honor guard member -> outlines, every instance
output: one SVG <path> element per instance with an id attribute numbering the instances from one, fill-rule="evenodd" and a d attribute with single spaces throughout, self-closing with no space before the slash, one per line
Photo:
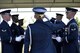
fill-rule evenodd
<path id="1" fill-rule="evenodd" d="M 12 33 L 14 38 L 13 42 L 14 48 L 15 53 L 22 53 L 22 49 L 21 46 L 22 48 L 21 44 L 22 38 L 23 40 L 22 34 L 19 33 L 21 33 L 19 28 L 17 24 L 15 23 L 18 23 L 18 16 L 20 15 L 16 14 L 11 16 L 13 17 L 12 18 L 13 22 L 10 28 L 11 28 Z"/>
<path id="2" fill-rule="evenodd" d="M 20 19 L 21 20 L 18 20 L 19 25 L 18 26 L 19 31 L 21 36 L 22 34 L 23 39 L 20 41 L 18 45 L 20 46 L 18 47 L 20 52 L 21 53 L 22 53 L 22 51 L 24 40 L 24 30 L 22 26 L 23 26 L 23 20 L 25 19 Z"/>
<path id="3" fill-rule="evenodd" d="M 19 21 L 18 19 L 19 26 L 18 24 L 19 30 L 22 30 L 20 31 L 21 35 L 24 35 L 24 30 L 22 26 L 23 26 L 23 20 L 25 19 L 20 19 Z"/>
<path id="4" fill-rule="evenodd" d="M 52 38 L 53 42 L 56 47 L 57 53 L 61 53 L 62 51 L 61 52 L 62 47 L 61 49 L 62 44 L 61 39 L 62 39 L 64 34 L 63 35 L 64 29 L 65 28 L 61 29 L 60 29 L 54 32 Z M 57 13 L 56 14 L 56 18 L 53 24 L 57 24 L 58 22 L 56 21 L 64 22 L 62 20 L 63 14 Z M 54 37 L 55 35 L 55 39 Z M 53 21 L 52 20 L 52 22 L 53 22 Z"/>
<path id="5" fill-rule="evenodd" d="M 65 31 L 65 35 L 66 35 L 63 43 L 64 43 L 63 49 L 63 53 L 79 53 L 79 49 L 78 46 L 79 48 L 78 41 L 78 26 L 76 20 L 75 21 L 74 17 L 78 10 L 73 8 L 66 7 L 66 15 L 69 20 L 69 21 L 65 29 L 66 33 Z"/>
<path id="6" fill-rule="evenodd" d="M 9 20 L 10 22 L 11 13 L 10 15 L 11 10 L 7 10 L 0 12 L 1 16 L 2 16 L 3 20 L 0 25 L 0 34 L 2 46 L 1 50 L 2 48 L 2 53 L 14 53 L 14 51 L 13 46 L 11 42 L 12 42 L 12 33 L 10 29 L 10 27 L 8 23 Z"/>
<path id="7" fill-rule="evenodd" d="M 54 31 L 64 27 L 64 25 L 59 23 L 59 24 L 52 24 L 50 21 L 44 14 L 47 10 L 44 7 L 35 7 L 33 8 L 33 11 L 35 14 L 34 17 L 36 19 L 36 22 L 34 24 L 30 24 L 26 31 L 25 39 L 24 39 L 24 53 L 28 53 L 28 50 L 29 50 L 29 45 L 31 43 L 30 40 L 32 40 L 32 44 L 31 44 L 31 50 L 30 50 L 30 53 L 56 53 L 56 49 L 55 46 L 53 45 L 53 42 L 52 42 L 52 33 Z M 43 20 L 46 19 L 46 21 Z M 30 29 L 32 29 L 30 30 Z M 30 32 L 31 31 L 31 33 Z M 30 35 L 31 34 L 31 36 Z M 30 38 L 30 37 L 32 37 Z M 30 33 L 30 34 L 29 33 Z M 32 38 L 32 39 L 31 39 Z"/>

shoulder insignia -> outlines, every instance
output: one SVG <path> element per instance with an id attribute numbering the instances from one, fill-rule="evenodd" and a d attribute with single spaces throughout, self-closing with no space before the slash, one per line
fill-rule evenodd
<path id="1" fill-rule="evenodd" d="M 4 32 L 8 31 L 5 29 L 4 31 L 3 29 L 0 31 Z"/>

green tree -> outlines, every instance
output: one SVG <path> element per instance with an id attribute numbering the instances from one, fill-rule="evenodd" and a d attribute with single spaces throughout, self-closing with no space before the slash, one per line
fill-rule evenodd
<path id="1" fill-rule="evenodd" d="M 76 19 L 79 29 L 80 27 L 80 21 L 78 17 L 76 17 Z"/>

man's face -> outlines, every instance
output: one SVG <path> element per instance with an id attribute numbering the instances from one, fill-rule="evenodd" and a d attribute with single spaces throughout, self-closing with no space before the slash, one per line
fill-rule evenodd
<path id="1" fill-rule="evenodd" d="M 19 25 L 22 26 L 23 25 L 23 21 L 19 21 Z"/>
<path id="2" fill-rule="evenodd" d="M 18 22 L 18 18 L 19 17 L 16 16 L 12 17 L 13 22 L 16 22 L 14 23 Z"/>
<path id="3" fill-rule="evenodd" d="M 8 13 L 6 13 L 3 15 L 3 19 L 7 21 L 10 21 L 11 15 Z"/>
<path id="4" fill-rule="evenodd" d="M 73 13 L 74 12 L 69 11 L 68 12 L 67 10 L 66 15 L 68 19 L 73 18 L 71 17 Z"/>
<path id="5" fill-rule="evenodd" d="M 62 20 L 62 16 L 58 15 L 57 17 L 56 15 L 56 20 Z"/>

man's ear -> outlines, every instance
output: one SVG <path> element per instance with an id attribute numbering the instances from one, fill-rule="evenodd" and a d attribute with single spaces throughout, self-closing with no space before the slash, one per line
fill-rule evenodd
<path id="1" fill-rule="evenodd" d="M 76 12 L 72 12 L 74 16 L 76 13 Z"/>

